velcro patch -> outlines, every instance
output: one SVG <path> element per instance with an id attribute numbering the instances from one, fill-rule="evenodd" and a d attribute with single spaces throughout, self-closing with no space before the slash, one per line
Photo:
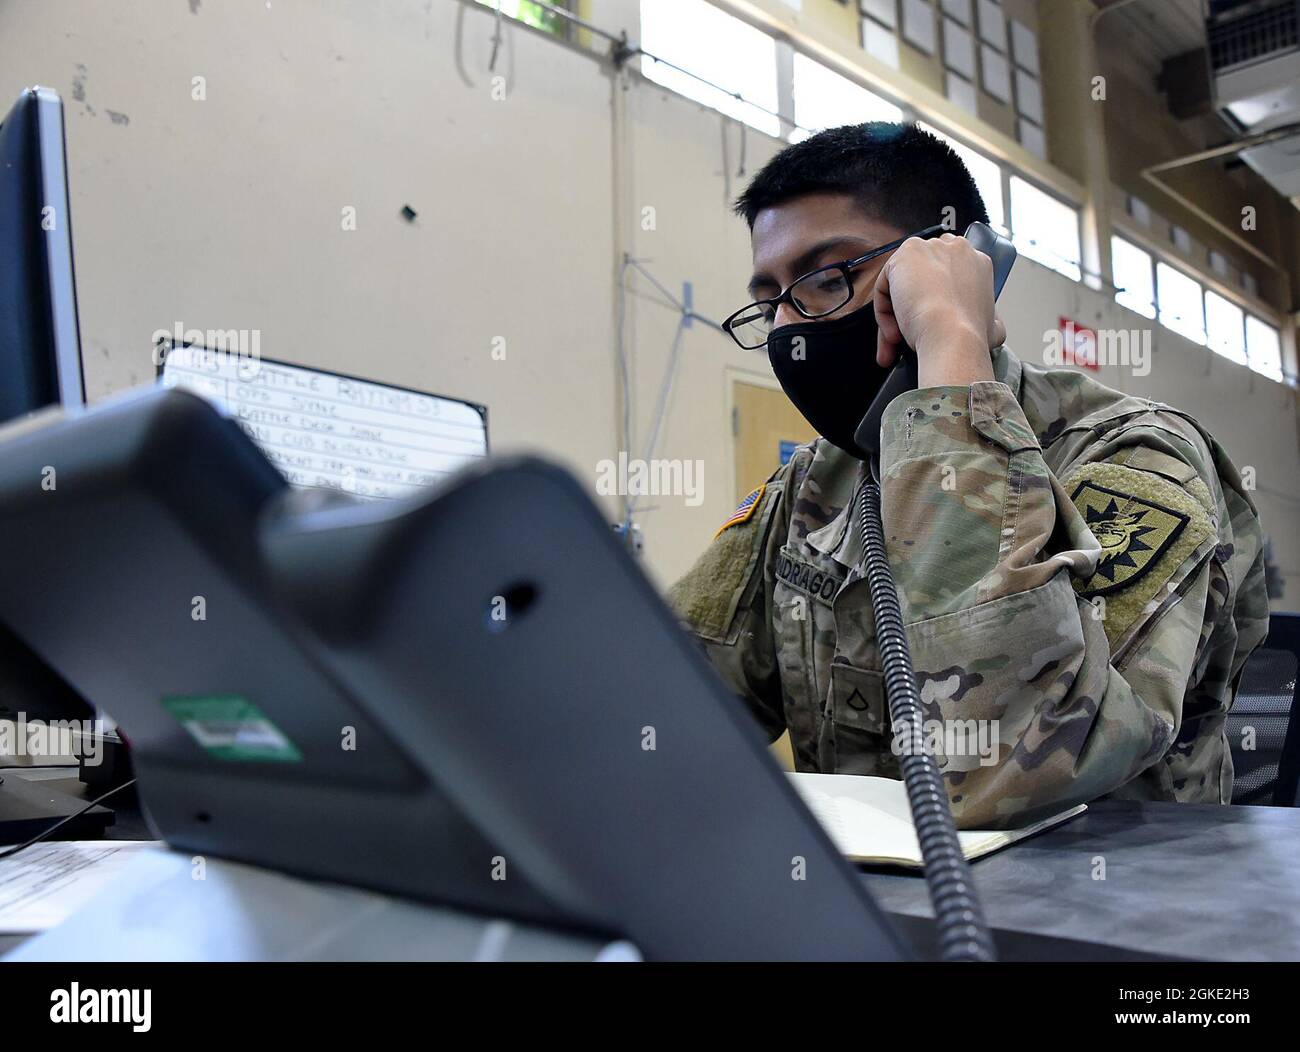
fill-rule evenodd
<path id="1" fill-rule="evenodd" d="M 766 483 L 759 486 L 744 498 L 736 509 L 720 527 L 715 534 L 715 538 L 730 527 L 742 524 L 748 521 L 752 518 L 759 506 L 766 488 Z"/>
<path id="2" fill-rule="evenodd" d="M 1190 521 L 1188 515 L 1131 493 L 1125 493 L 1088 480 L 1080 483 L 1071 494 L 1072 500 L 1083 515 L 1085 522 L 1101 546 L 1101 555 L 1095 574 L 1078 589 L 1087 597 L 1113 593 L 1133 584 L 1157 563 L 1161 555 L 1173 546 Z"/>
<path id="3" fill-rule="evenodd" d="M 1162 475 L 1109 462 L 1098 462 L 1069 473 L 1063 481 L 1074 503 L 1102 550 L 1095 572 L 1085 580 L 1075 578 L 1072 583 L 1077 593 L 1087 601 L 1105 597 L 1105 632 L 1113 644 L 1150 611 L 1161 590 L 1178 586 L 1180 570 L 1214 533 L 1213 523 L 1204 505 L 1184 488 Z"/>
<path id="4" fill-rule="evenodd" d="M 696 635 L 711 642 L 722 643 L 734 642 L 731 636 L 742 602 L 761 582 L 761 560 L 767 525 L 780 501 L 781 486 L 763 486 L 753 503 L 744 528 L 721 530 L 690 571 L 670 588 L 667 596 L 669 604 Z"/>

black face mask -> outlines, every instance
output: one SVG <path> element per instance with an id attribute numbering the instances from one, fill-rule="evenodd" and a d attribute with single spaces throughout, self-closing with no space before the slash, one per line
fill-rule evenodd
<path id="1" fill-rule="evenodd" d="M 878 326 L 872 302 L 837 319 L 784 325 L 771 330 L 767 344 L 769 359 L 776 376 L 788 398 L 821 436 L 856 458 L 867 459 L 867 454 L 855 440 L 855 433 L 890 371 L 876 364 Z"/>

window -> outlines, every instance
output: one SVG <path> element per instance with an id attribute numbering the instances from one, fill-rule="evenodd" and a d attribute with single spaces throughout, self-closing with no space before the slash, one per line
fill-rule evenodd
<path id="1" fill-rule="evenodd" d="M 779 136 L 775 39 L 702 0 L 656 0 L 641 4 L 641 48 L 721 87 L 715 88 L 683 72 L 643 55 L 642 72 L 647 78 L 775 137 Z"/>
<path id="2" fill-rule="evenodd" d="M 862 47 L 867 54 L 896 70 L 899 68 L 899 40 L 894 30 L 879 23 L 870 18 L 863 18 L 861 22 L 862 32 Z"/>
<path id="3" fill-rule="evenodd" d="M 1111 240 L 1112 267 L 1116 289 L 1115 300 L 1123 306 L 1151 320 L 1156 316 L 1153 262 L 1151 255 L 1125 239 L 1115 236 Z"/>
<path id="4" fill-rule="evenodd" d="M 1043 122 L 1043 110 L 1040 84 L 1038 78 L 1020 69 L 1015 69 L 1014 77 L 1017 113 L 1041 126 Z"/>
<path id="5" fill-rule="evenodd" d="M 1023 255 L 1076 281 L 1082 278 L 1079 214 L 1076 209 L 1013 174 L 1010 181 L 1011 226 L 1014 244 Z"/>
<path id="6" fill-rule="evenodd" d="M 1028 151 L 1041 159 L 1046 159 L 1045 138 L 1042 130 L 1036 123 L 1022 117 L 1017 119 L 1017 133 L 1019 141 Z"/>
<path id="7" fill-rule="evenodd" d="M 862 0 L 862 14 L 868 14 L 878 22 L 883 22 L 892 29 L 898 25 L 898 11 L 894 4 L 894 0 Z"/>
<path id="8" fill-rule="evenodd" d="M 948 69 L 945 73 L 945 94 L 948 99 L 963 110 L 973 116 L 978 116 L 978 105 L 974 84 Z"/>
<path id="9" fill-rule="evenodd" d="M 941 0 L 941 6 L 944 14 L 956 19 L 964 25 L 969 26 L 972 22 L 972 0 Z"/>
<path id="10" fill-rule="evenodd" d="M 1149 206 L 1139 198 L 1129 195 L 1127 199 L 1127 211 L 1136 221 L 1147 227 L 1151 226 L 1152 215 Z"/>
<path id="11" fill-rule="evenodd" d="M 897 26 L 897 20 L 895 0 L 862 0 L 860 8 L 862 14 L 870 16 L 886 26 L 893 28 Z"/>
<path id="12" fill-rule="evenodd" d="M 1252 315 L 1247 315 L 1245 323 L 1246 350 L 1250 367 L 1275 381 L 1282 382 L 1284 378 L 1281 365 L 1281 350 L 1279 330 Z"/>
<path id="13" fill-rule="evenodd" d="M 981 79 L 982 86 L 987 93 L 1002 103 L 1011 103 L 1011 88 L 1010 69 L 1007 58 L 987 44 L 982 44 L 980 49 Z"/>
<path id="14" fill-rule="evenodd" d="M 1247 357 L 1244 330 L 1244 313 L 1240 307 L 1214 292 L 1207 290 L 1205 296 L 1205 316 L 1207 339 L 1210 349 L 1240 364 L 1247 364 Z"/>
<path id="15" fill-rule="evenodd" d="M 1201 286 L 1190 277 L 1161 260 L 1156 267 L 1158 316 L 1160 323 L 1191 340 L 1202 345 L 1206 343 L 1203 294 Z"/>
<path id="16" fill-rule="evenodd" d="M 1008 233 L 1003 205 L 1002 172 L 997 163 L 975 150 L 924 122 L 917 121 L 918 126 L 942 140 L 951 147 L 968 169 L 984 202 L 992 226 L 1004 233 Z"/>
<path id="17" fill-rule="evenodd" d="M 1037 32 L 1026 25 L 1013 19 L 1010 23 L 1012 51 L 1016 65 L 1022 69 L 1037 76 L 1039 72 L 1039 60 Z"/>
<path id="18" fill-rule="evenodd" d="M 979 33 L 982 40 L 1003 52 L 1007 50 L 1007 32 L 1001 9 L 995 0 L 978 0 L 977 10 L 978 14 Z"/>
<path id="19" fill-rule="evenodd" d="M 567 22 L 563 17 L 529 0 L 500 0 L 500 9 L 503 15 L 563 38 L 567 36 Z M 482 4 L 493 9 L 497 8 L 497 0 L 477 0 Z M 550 6 L 566 8 L 570 6 L 562 0 L 554 0 Z"/>
<path id="20" fill-rule="evenodd" d="M 904 117 L 900 108 L 805 55 L 795 52 L 793 64 L 794 119 L 800 127 L 790 137 L 792 142 L 805 138 L 807 133 L 800 129 L 816 130 L 872 120 L 899 122 Z"/>
<path id="21" fill-rule="evenodd" d="M 902 12 L 903 16 L 903 39 L 926 54 L 934 54 L 936 47 L 935 11 L 927 0 L 903 0 Z"/>
<path id="22" fill-rule="evenodd" d="M 973 35 L 953 19 L 944 18 L 942 32 L 944 63 L 947 68 L 959 74 L 967 80 L 973 80 L 976 75 L 976 67 Z"/>

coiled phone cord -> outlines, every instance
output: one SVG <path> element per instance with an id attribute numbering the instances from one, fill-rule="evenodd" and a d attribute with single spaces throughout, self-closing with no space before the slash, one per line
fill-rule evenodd
<path id="1" fill-rule="evenodd" d="M 945 961 L 995 961 L 994 947 L 957 833 L 940 771 L 934 757 L 921 748 L 911 748 L 900 757 L 900 765 L 924 865 L 924 873 L 935 914 L 940 956 Z M 891 725 L 911 729 L 913 742 L 919 740 L 923 717 L 898 597 L 886 552 L 881 513 L 880 486 L 869 477 L 864 480 L 860 516 L 865 555 L 865 569 L 873 611 Z"/>

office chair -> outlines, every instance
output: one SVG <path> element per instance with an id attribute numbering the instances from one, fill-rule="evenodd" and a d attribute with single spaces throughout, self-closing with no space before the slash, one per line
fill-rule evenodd
<path id="1" fill-rule="evenodd" d="M 1300 614 L 1272 613 L 1268 637 L 1247 662 L 1240 678 L 1236 699 L 1225 724 L 1236 774 L 1231 803 L 1298 806 L 1297 790 L 1300 779 L 1300 693 L 1297 689 L 1297 673 L 1300 668 Z M 1253 729 L 1253 749 L 1244 748 L 1247 727 Z"/>

